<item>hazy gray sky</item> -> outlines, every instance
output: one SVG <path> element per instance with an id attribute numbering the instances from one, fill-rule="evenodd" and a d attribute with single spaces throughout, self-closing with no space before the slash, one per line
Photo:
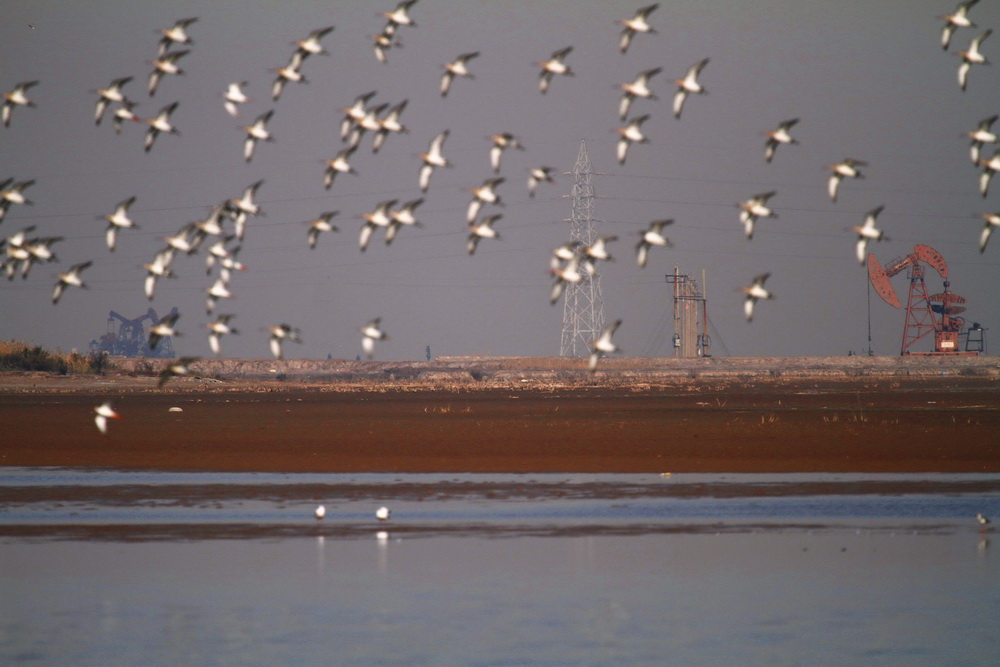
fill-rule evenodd
<path id="1" fill-rule="evenodd" d="M 376 359 L 421 359 L 428 344 L 434 355 L 557 355 L 563 305 L 549 306 L 549 251 L 569 239 L 571 171 L 582 139 L 586 140 L 594 168 L 600 233 L 620 236 L 610 247 L 617 260 L 601 266 L 606 318 L 625 320 L 615 339 L 629 356 L 670 354 L 671 292 L 663 277 L 675 267 L 707 280 L 709 313 L 718 333 L 714 352 L 746 356 L 833 355 L 867 347 L 866 270 L 855 261 L 853 226 L 878 204 L 886 207 L 878 221 L 891 240 L 872 246 L 883 265 L 923 242 L 941 251 L 951 270 L 952 290 L 968 298 L 968 317 L 1000 333 L 1000 236 L 979 255 L 980 213 L 1000 211 L 1000 181 L 983 200 L 964 134 L 1000 109 L 1000 74 L 995 67 L 974 67 L 966 93 L 957 84 L 958 57 L 940 49 L 940 15 L 953 11 L 954 1 L 819 2 L 703 0 L 665 3 L 649 17 L 658 34 L 637 36 L 627 54 L 618 53 L 619 20 L 646 2 L 420 0 L 411 11 L 417 27 L 401 27 L 387 64 L 376 62 L 370 44 L 395 2 L 200 0 L 159 3 L 30 1 L 6 2 L 0 32 L 0 88 L 9 92 L 19 81 L 40 80 L 29 93 L 38 108 L 15 108 L 10 128 L 0 128 L 0 179 L 37 180 L 28 193 L 35 206 L 13 206 L 0 226 L 2 238 L 32 224 L 37 235 L 66 237 L 55 247 L 60 262 L 35 267 L 27 280 L 0 281 L 0 337 L 81 351 L 106 330 L 109 310 L 136 318 L 150 307 L 142 291 L 144 268 L 169 235 L 258 179 L 266 179 L 257 196 L 266 216 L 252 219 L 239 258 L 249 269 L 236 275 L 217 311 L 235 313 L 240 335 L 223 338 L 223 356 L 268 357 L 266 327 L 285 321 L 302 329 L 304 344 L 287 346 L 288 357 L 353 357 L 361 351 L 359 327 L 377 315 L 392 338 L 377 347 Z M 377 155 L 366 138 L 352 160 L 359 174 L 339 176 L 331 191 L 323 190 L 323 161 L 338 153 L 341 109 L 371 89 L 376 103 L 410 101 L 401 118 L 410 134 L 390 136 Z M 437 171 L 418 216 L 425 228 L 403 230 L 388 248 L 378 235 L 364 255 L 357 249 L 360 216 L 384 199 L 417 199 L 419 155 L 442 129 L 452 130 L 444 151 L 456 168 Z M 177 353 L 208 356 L 204 253 L 174 260 L 175 280 L 161 281 L 152 305 L 160 315 L 179 307 Z M 508 130 L 520 138 L 527 150 L 504 154 L 500 241 L 484 240 L 473 258 L 465 253 L 467 190 L 490 176 L 488 135 Z M 94 90 L 124 75 L 136 77 L 125 89 L 143 118 L 176 100 L 178 136 L 160 136 L 149 155 L 143 152 L 144 126 L 93 125 Z M 636 100 L 630 115 L 649 114 L 646 145 L 633 146 L 624 167 L 615 161 L 618 85 L 655 66 L 664 70 L 650 82 L 660 100 Z M 193 16 L 191 53 L 180 61 L 186 75 L 164 78 L 154 99 L 145 93 L 160 29 Z M 278 103 L 269 98 L 274 69 L 287 63 L 297 39 L 330 24 L 337 28 L 323 40 L 331 55 L 310 57 L 301 67 L 310 84 L 288 86 Z M 871 295 L 875 353 L 898 355 L 904 315 Z M 636 232 L 659 218 L 674 218 L 673 249 L 654 249 L 644 270 L 635 265 Z M 751 242 L 744 236 L 735 203 L 770 189 L 778 219 L 761 221 Z M 710 93 L 690 98 L 679 121 L 670 112 L 675 79 L 705 56 L 712 60 L 699 77 Z M 574 77 L 556 77 L 547 95 L 538 94 L 535 62 L 570 44 Z M 103 215 L 134 194 L 133 217 L 142 229 L 122 232 L 114 254 L 105 247 Z M 827 166 L 848 156 L 867 161 L 864 180 L 844 182 L 837 204 L 826 195 Z M 767 270 L 776 300 L 760 304 L 752 324 L 745 321 L 738 287 Z M 270 108 L 275 142 L 260 145 L 251 164 L 242 161 L 243 126 Z M 49 303 L 56 273 L 87 259 L 89 291 L 69 290 L 56 307 Z M 483 54 L 468 64 L 476 78 L 457 80 L 444 100 L 437 93 L 443 63 L 474 49 Z M 950 49 L 963 49 L 984 27 L 1000 28 L 998 4 L 984 1 L 970 12 L 980 28 L 958 30 Z M 772 164 L 764 163 L 764 132 L 794 116 L 799 146 L 781 146 Z M 322 235 L 315 251 L 306 246 L 306 222 L 334 208 L 340 233 Z M 242 79 L 252 100 L 235 120 L 223 110 L 222 91 Z M 525 185 L 529 166 L 555 166 L 561 175 L 530 200 Z M 1000 36 L 982 44 L 987 56 L 1000 53 Z M 928 271 L 930 293 L 942 291 L 940 278 Z M 905 303 L 906 279 L 898 275 L 893 284 Z"/>

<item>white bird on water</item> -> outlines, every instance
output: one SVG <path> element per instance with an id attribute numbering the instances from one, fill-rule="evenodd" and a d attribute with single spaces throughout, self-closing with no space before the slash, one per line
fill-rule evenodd
<path id="1" fill-rule="evenodd" d="M 326 509 L 324 505 L 318 505 L 314 511 L 314 515 L 317 520 L 320 520 L 324 518 L 326 514 Z"/>
<path id="2" fill-rule="evenodd" d="M 376 509 L 376 518 L 381 521 L 387 521 L 391 516 L 391 512 L 389 508 L 383 506 Z"/>

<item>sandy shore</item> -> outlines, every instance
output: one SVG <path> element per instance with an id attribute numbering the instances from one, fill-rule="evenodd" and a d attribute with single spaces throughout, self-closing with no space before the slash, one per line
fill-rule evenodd
<path id="1" fill-rule="evenodd" d="M 155 378 L 139 376 L 60 376 L 0 373 L 1 466 L 106 466 L 191 470 L 356 472 L 769 472 L 804 471 L 907 472 L 1000 472 L 1000 385 L 995 377 L 936 374 L 923 377 L 755 377 L 738 376 L 696 380 L 687 377 L 650 384 L 608 375 L 604 379 L 565 384 L 507 375 L 503 385 L 445 384 L 435 381 L 290 381 L 197 377 L 172 380 L 160 391 Z M 122 416 L 103 437 L 93 425 L 93 407 L 110 398 Z"/>

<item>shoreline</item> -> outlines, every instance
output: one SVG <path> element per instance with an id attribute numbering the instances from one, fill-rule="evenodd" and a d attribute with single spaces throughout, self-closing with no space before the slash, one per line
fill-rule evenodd
<path id="1" fill-rule="evenodd" d="M 346 363 L 354 375 L 317 377 L 303 361 L 237 360 L 244 367 L 286 368 L 284 378 L 229 377 L 207 363 L 197 377 L 173 378 L 160 390 L 154 377 L 113 372 L 101 377 L 0 372 L 0 417 L 5 425 L 0 466 L 77 466 L 140 469 L 287 472 L 582 472 L 1000 472 L 1000 383 L 994 358 L 975 358 L 976 364 L 893 363 L 888 374 L 860 365 L 804 375 L 804 364 L 701 364 L 697 378 L 679 364 L 616 370 L 611 363 L 595 374 L 555 368 L 548 362 L 454 364 L 449 373 L 465 373 L 468 379 L 443 378 L 438 370 L 393 362 L 320 362 L 328 367 Z M 103 437 L 93 424 L 93 407 L 110 398 L 122 416 Z M 552 360 L 580 365 L 585 359 Z"/>

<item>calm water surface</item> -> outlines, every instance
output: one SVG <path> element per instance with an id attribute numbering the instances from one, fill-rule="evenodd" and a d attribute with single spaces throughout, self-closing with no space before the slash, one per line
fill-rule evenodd
<path id="1" fill-rule="evenodd" d="M 960 665 L 1000 664 L 1000 478 L 987 475 L 407 475 L 232 474 L 0 468 L 0 664 L 72 665 L 413 665 L 811 664 Z M 373 513 L 382 504 L 393 509 L 390 522 L 378 522 Z M 984 531 L 974 519 L 977 510 L 997 519 Z M 328 509 L 323 522 L 312 517 L 320 502 Z"/>

